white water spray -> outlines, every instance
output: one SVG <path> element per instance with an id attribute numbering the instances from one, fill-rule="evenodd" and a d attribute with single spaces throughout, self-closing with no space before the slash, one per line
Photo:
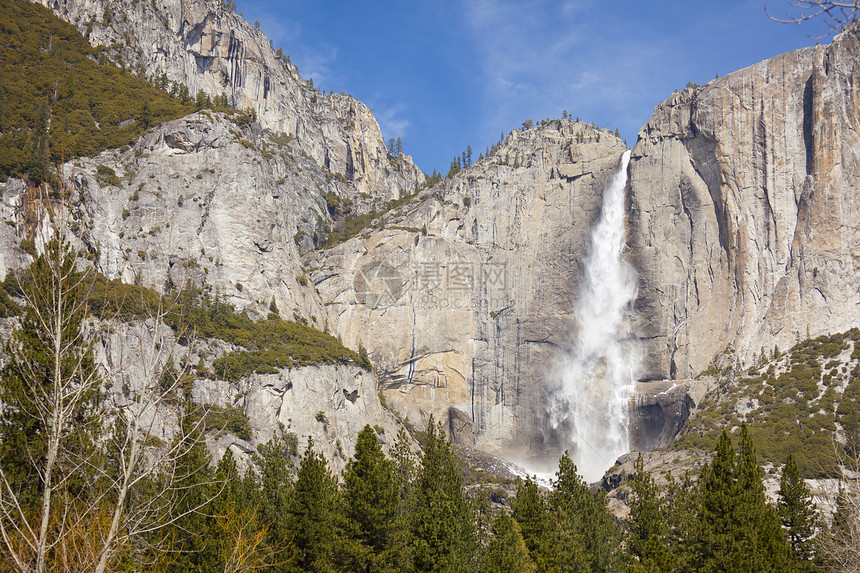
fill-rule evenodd
<path id="1" fill-rule="evenodd" d="M 563 449 L 568 449 L 581 474 L 589 483 L 598 480 L 620 455 L 629 451 L 628 405 L 634 394 L 639 359 L 635 346 L 625 330 L 624 318 L 631 312 L 631 304 L 637 296 L 636 274 L 633 268 L 620 258 L 624 239 L 624 191 L 630 154 L 629 149 L 623 155 L 620 167 L 604 190 L 601 214 L 591 233 L 591 249 L 584 262 L 584 274 L 576 308 L 579 330 L 575 351 L 565 357 L 557 375 L 559 385 L 549 399 L 549 422 L 562 441 Z"/>

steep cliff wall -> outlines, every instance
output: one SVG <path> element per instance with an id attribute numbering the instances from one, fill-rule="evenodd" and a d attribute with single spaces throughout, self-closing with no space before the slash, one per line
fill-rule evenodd
<path id="1" fill-rule="evenodd" d="M 303 452 L 310 438 L 316 449 L 325 454 L 333 470 L 340 471 L 354 452 L 354 437 L 367 424 L 374 426 L 383 445 L 391 445 L 401 426 L 392 414 L 382 407 L 376 393 L 376 379 L 372 374 L 354 365 L 336 365 L 317 365 L 281 370 L 274 374 L 251 374 L 234 383 L 210 377 L 195 379 L 190 386 L 190 402 L 205 409 L 213 406 L 241 411 L 246 417 L 248 434 L 240 438 L 228 428 L 217 427 L 207 435 L 208 446 L 217 460 L 229 447 L 242 465 L 250 463 L 249 455 L 274 436 L 290 438 L 295 446 L 294 454 Z M 162 375 L 167 364 L 197 363 L 201 359 L 211 365 L 212 360 L 231 350 L 229 345 L 217 340 L 200 340 L 193 344 L 179 344 L 171 330 L 163 325 L 157 329 L 152 321 L 123 324 L 114 322 L 97 324 L 101 333 L 95 340 L 94 351 L 96 362 L 104 374 L 104 394 L 106 402 L 116 407 L 129 409 L 137 415 L 153 437 L 169 444 L 179 431 L 179 402 L 173 394 L 182 393 L 182 389 L 171 390 L 172 394 L 165 394 Z"/>
<path id="2" fill-rule="evenodd" d="M 534 129 L 512 132 L 495 154 L 427 192 L 427 196 L 403 208 L 400 217 L 387 222 L 385 229 L 369 232 L 327 251 L 308 254 L 305 261 L 314 283 L 326 302 L 333 328 L 350 347 L 366 346 L 379 371 L 386 402 L 418 426 L 431 414 L 448 422 L 454 436 L 494 451 L 539 453 L 552 446 L 553 436 L 544 432 L 545 394 L 557 356 L 573 344 L 576 327 L 573 310 L 590 229 L 600 207 L 603 188 L 618 165 L 625 146 L 607 130 L 597 130 L 581 122 L 555 120 Z"/>
<path id="3" fill-rule="evenodd" d="M 275 52 L 265 34 L 225 6 L 221 0 L 166 0 L 116 3 L 110 0 L 37 0 L 78 28 L 94 46 L 104 46 L 113 60 L 142 76 L 153 79 L 163 77 L 188 87 L 192 95 L 201 90 L 213 96 L 225 94 L 232 105 L 240 109 L 253 108 L 263 128 L 296 137 L 307 155 L 329 172 L 343 176 L 357 192 L 387 199 L 397 198 L 401 193 L 411 193 L 418 183 L 423 183 L 423 175 L 406 155 L 398 162 L 391 163 L 380 129 L 368 107 L 353 98 L 337 94 L 323 94 L 299 76 L 297 68 Z"/>
<path id="4" fill-rule="evenodd" d="M 238 107 L 256 109 L 258 121 L 243 113 L 200 112 L 150 129 L 131 146 L 66 163 L 61 173 L 71 192 L 60 201 L 52 190 L 12 178 L 0 184 L 0 214 L 5 224 L 0 235 L 0 276 L 32 262 L 31 239 L 38 251 L 53 231 L 41 206 L 52 197 L 55 214 L 63 219 L 96 270 L 110 277 L 160 290 L 190 283 L 256 316 L 266 316 L 273 300 L 284 317 L 305 322 L 321 330 L 328 328 L 327 309 L 304 273 L 299 253 L 312 248 L 334 223 L 326 201 L 331 195 L 354 202 L 356 211 L 368 210 L 389 199 L 413 192 L 424 177 L 407 156 L 389 157 L 376 123 L 367 107 L 345 96 L 325 96 L 309 87 L 285 61 L 273 74 L 281 86 L 255 93 L 246 81 L 254 65 L 277 58 L 263 36 L 217 2 L 129 2 L 121 12 L 113 2 L 52 2 L 48 5 L 89 33 L 93 44 L 111 43 L 110 53 L 149 77 L 165 73 L 171 79 L 216 95 L 225 91 Z M 223 434 L 209 446 L 218 456 L 228 447 L 247 453 L 276 433 L 294 432 L 300 441 L 311 435 L 337 470 L 351 453 L 356 432 L 365 424 L 377 425 L 393 439 L 400 424 L 380 405 L 374 376 L 353 365 L 282 369 L 276 374 L 251 374 L 234 383 L 203 377 L 193 382 L 193 402 L 240 408 L 248 418 L 254 435 L 247 441 Z M 135 392 L 157 392 L 154 375 L 143 372 L 148 356 L 134 349 L 152 326 L 110 323 L 97 343 L 98 359 L 109 381 L 107 399 L 120 407 L 132 407 L 128 398 Z M 176 427 L 174 411 L 160 407 L 151 413 L 160 438 L 169 439 Z M 203 341 L 189 361 L 212 360 L 226 352 L 222 344 Z M 222 89 L 212 89 L 211 80 L 227 81 L 213 71 L 230 59 L 236 67 Z M 200 47 L 192 46 L 190 28 L 220 38 Z M 212 66 L 193 67 L 187 63 L 207 50 Z M 231 32 L 229 42 L 219 30 Z M 164 367 L 152 362 L 150 371 Z M 238 45 L 245 51 L 231 55 Z"/>
<path id="5" fill-rule="evenodd" d="M 860 320 L 858 285 L 860 229 L 860 27 L 855 25 L 835 38 L 833 44 L 804 49 L 778 56 L 711 82 L 701 88 L 684 90 L 665 101 L 641 130 L 630 165 L 628 237 L 629 251 L 640 276 L 638 332 L 648 345 L 648 378 L 688 378 L 705 369 L 718 353 L 732 348 L 740 360 L 748 362 L 754 354 L 788 346 L 799 338 L 848 329 Z"/>

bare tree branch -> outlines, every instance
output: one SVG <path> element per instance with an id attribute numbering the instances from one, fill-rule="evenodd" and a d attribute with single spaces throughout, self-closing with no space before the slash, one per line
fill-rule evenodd
<path id="1" fill-rule="evenodd" d="M 860 14 L 860 0 L 797 0 L 789 4 L 795 9 L 793 14 L 788 11 L 784 17 L 776 17 L 769 12 L 766 4 L 764 8 L 769 18 L 780 23 L 801 23 L 818 18 L 825 21 L 830 29 L 830 33 L 815 38 L 820 39 L 841 31 Z"/>

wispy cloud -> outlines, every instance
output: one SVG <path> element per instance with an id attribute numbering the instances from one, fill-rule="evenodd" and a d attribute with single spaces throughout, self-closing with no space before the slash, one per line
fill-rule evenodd
<path id="1" fill-rule="evenodd" d="M 289 55 L 292 63 L 299 67 L 299 73 L 305 78 L 312 78 L 317 86 L 324 90 L 326 84 L 336 84 L 341 79 L 336 71 L 337 48 L 330 43 L 308 42 L 302 25 L 283 13 L 276 3 L 271 3 L 258 0 L 246 0 L 241 3 L 243 8 L 248 11 L 245 17 L 253 23 L 255 19 L 261 22 L 261 28 L 272 42 L 274 49 L 282 48 L 285 54 Z"/>
<path id="2" fill-rule="evenodd" d="M 558 116 L 565 109 L 590 121 L 602 121 L 603 116 L 627 116 L 622 111 L 646 91 L 649 80 L 646 70 L 653 67 L 653 62 L 671 60 L 670 42 L 652 41 L 643 42 L 642 37 L 630 34 L 630 27 L 621 28 L 611 12 L 597 6 L 593 0 L 474 0 L 466 10 L 467 21 L 478 50 L 480 67 L 485 80 L 485 127 L 495 132 L 500 122 L 507 127 L 517 127 L 522 120 Z M 629 132 L 635 130 L 635 122 L 621 128 Z"/>
<path id="3" fill-rule="evenodd" d="M 298 66 L 300 74 L 305 78 L 313 78 L 315 85 L 321 89 L 326 89 L 326 84 L 331 84 L 338 83 L 339 76 L 335 70 L 334 64 L 337 59 L 337 49 L 332 46 L 325 46 L 321 49 L 311 50 L 304 48 L 298 49 L 292 57 L 292 62 Z"/>
<path id="4" fill-rule="evenodd" d="M 411 121 L 404 116 L 408 111 L 407 106 L 400 104 L 396 104 L 388 106 L 377 102 L 371 102 L 371 106 L 375 117 L 379 124 L 384 137 L 389 138 L 405 137 L 407 133 L 408 129 L 411 125 Z"/>

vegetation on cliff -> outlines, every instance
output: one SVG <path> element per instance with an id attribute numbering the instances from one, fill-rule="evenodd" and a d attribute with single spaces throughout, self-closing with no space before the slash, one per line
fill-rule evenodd
<path id="1" fill-rule="evenodd" d="M 78 156 L 93 156 L 104 150 L 130 145 L 149 128 L 162 122 L 180 117 L 203 107 L 226 107 L 226 100 L 219 97 L 215 103 L 203 93 L 196 99 L 185 86 L 173 85 L 170 95 L 166 79 L 160 79 L 158 87 L 111 63 L 99 48 L 95 48 L 70 24 L 56 17 L 45 7 L 28 1 L 0 0 L 0 69 L 3 79 L 0 89 L 0 181 L 12 176 L 22 176 L 41 181 L 49 176 L 49 167 Z"/>
<path id="2" fill-rule="evenodd" d="M 194 371 L 199 377 L 209 375 L 234 382 L 251 373 L 270 374 L 284 368 L 323 364 L 354 363 L 368 370 L 373 368 L 367 357 L 345 347 L 337 338 L 302 323 L 283 320 L 278 314 L 270 313 L 267 318 L 255 321 L 229 304 L 191 287 L 162 296 L 153 290 L 142 286 L 125 284 L 118 280 L 110 280 L 96 272 L 87 276 L 86 294 L 88 311 L 100 319 L 129 321 L 146 320 L 158 314 L 163 315 L 163 320 L 180 338 L 180 342 L 190 339 L 217 339 L 232 345 L 233 349 L 213 360 L 212 371 L 201 367 Z M 17 315 L 23 309 L 13 300 L 22 296 L 32 282 L 30 271 L 8 274 L 0 290 L 0 309 L 4 316 Z"/>
<path id="3" fill-rule="evenodd" d="M 430 419 L 417 457 L 404 430 L 390 446 L 391 459 L 383 453 L 377 431 L 367 425 L 359 435 L 354 456 L 339 481 L 310 439 L 300 460 L 293 436 L 283 430 L 262 446 L 242 476 L 229 450 L 214 469 L 202 439 L 207 426 L 219 419 L 228 431 L 241 434 L 246 428 L 230 409 L 196 408 L 180 396 L 184 377 L 165 365 L 165 375 L 147 382 L 161 390 L 149 398 L 142 395 L 131 408 L 111 409 L 99 396 L 102 385 L 85 323 L 90 312 L 122 311 L 132 318 L 160 298 L 147 290 L 132 290 L 77 269 L 74 254 L 62 241 L 53 240 L 11 293 L 24 300 L 23 318 L 5 349 L 9 358 L 0 378 L 0 479 L 4 494 L 0 496 L 1 568 L 25 571 L 62 570 L 69 561 L 89 570 L 240 571 L 495 571 L 504 563 L 518 571 L 815 571 L 845 548 L 858 517 L 849 492 L 831 530 L 821 530 L 806 490 L 791 459 L 785 465 L 778 509 L 766 501 L 759 462 L 748 426 L 740 426 L 737 452 L 727 431 L 721 432 L 713 458 L 696 480 L 686 479 L 661 496 L 640 461 L 631 480 L 630 518 L 620 522 L 609 512 L 604 491 L 589 488 L 566 453 L 547 495 L 530 479 L 519 483 L 515 498 L 491 509 L 486 488 L 466 488 L 454 452 L 442 426 Z M 234 341 L 252 337 L 253 322 L 219 304 L 199 305 L 199 296 L 192 291 L 187 306 L 159 304 L 156 314 L 178 328 L 180 337 L 195 330 Z M 168 444 L 153 436 L 145 420 L 151 400 L 179 411 L 179 429 Z M 119 292 L 144 302 L 127 305 Z M 102 299 L 92 299 L 93 284 L 99 284 Z"/>
<path id="4" fill-rule="evenodd" d="M 852 329 L 847 332 L 801 341 L 784 353 L 763 353 L 758 359 L 757 366 L 744 371 L 710 369 L 704 374 L 715 378 L 716 384 L 698 406 L 696 414 L 690 418 L 673 448 L 711 449 L 716 445 L 723 428 L 739 428 L 743 421 L 747 424 L 765 462 L 778 466 L 789 454 L 793 455 L 801 475 L 805 477 L 830 477 L 838 472 L 836 461 L 839 454 L 855 456 L 860 439 L 860 329 Z"/>

